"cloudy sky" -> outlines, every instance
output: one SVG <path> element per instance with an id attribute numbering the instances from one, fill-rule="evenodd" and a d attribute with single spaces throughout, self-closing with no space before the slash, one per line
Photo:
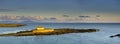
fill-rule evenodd
<path id="1" fill-rule="evenodd" d="M 81 21 L 88 22 L 120 22 L 120 0 L 0 0 L 0 15 L 17 15 L 21 16 L 19 15 L 24 16 L 40 16 L 44 18 L 44 20 L 49 19 L 47 18 L 53 19 L 57 19 L 57 21 L 68 21 L 66 22 L 72 21 L 77 22 Z"/>

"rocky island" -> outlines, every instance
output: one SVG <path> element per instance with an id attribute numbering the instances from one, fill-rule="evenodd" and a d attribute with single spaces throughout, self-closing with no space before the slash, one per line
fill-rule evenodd
<path id="1" fill-rule="evenodd" d="M 79 33 L 92 32 L 96 32 L 100 30 L 96 29 L 78 29 L 64 28 L 57 29 L 49 28 L 45 28 L 42 26 L 38 26 L 36 29 L 23 31 L 18 32 L 14 33 L 0 34 L 0 36 L 31 36 L 44 35 L 58 35 L 62 34 L 75 33 Z"/>
<path id="2" fill-rule="evenodd" d="M 25 24 L 0 24 L 0 27 L 16 27 L 25 26 Z"/>
<path id="3" fill-rule="evenodd" d="M 112 38 L 116 37 L 120 38 L 120 34 L 118 34 L 110 36 L 110 38 Z"/>

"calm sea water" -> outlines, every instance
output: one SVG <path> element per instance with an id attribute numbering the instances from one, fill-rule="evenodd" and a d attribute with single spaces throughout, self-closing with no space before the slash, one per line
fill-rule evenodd
<path id="1" fill-rule="evenodd" d="M 75 28 L 84 29 L 82 28 L 86 29 L 91 28 L 100 29 L 100 30 L 99 32 L 87 33 L 73 33 L 69 34 L 57 35 L 43 36 L 45 35 L 37 36 L 29 36 L 25 37 L 27 36 L 17 37 L 0 37 L 0 44 L 119 44 L 120 42 L 120 38 L 109 38 L 109 36 L 120 33 L 120 23 L 27 23 L 26 22 L 27 26 L 19 27 L 12 27 L 14 28 L 9 27 L 5 28 L 6 27 L 0 27 L 0 33 L 6 33 L 15 32 L 23 30 L 29 30 L 34 29 L 37 27 L 35 26 L 41 25 L 48 28 Z"/>

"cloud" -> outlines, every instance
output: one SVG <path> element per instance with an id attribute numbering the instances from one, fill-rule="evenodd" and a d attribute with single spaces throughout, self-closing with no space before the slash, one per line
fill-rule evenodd
<path id="1" fill-rule="evenodd" d="M 77 17 L 84 18 L 90 18 L 90 16 L 79 16 Z"/>
<path id="2" fill-rule="evenodd" d="M 25 10 L 29 8 L 22 7 L 20 8 L 18 8 L 16 9 Z"/>
<path id="3" fill-rule="evenodd" d="M 50 20 L 48 18 L 44 18 L 41 20 L 45 21 L 46 20 Z"/>
<path id="4" fill-rule="evenodd" d="M 45 18 L 41 20 L 43 21 L 57 21 L 57 18 L 53 17 L 49 18 Z"/>
<path id="5" fill-rule="evenodd" d="M 50 20 L 54 20 L 58 19 L 53 17 L 51 18 L 50 19 Z"/>
<path id="6" fill-rule="evenodd" d="M 16 10 L 6 9 L 0 9 L 0 12 L 5 12 L 14 11 Z"/>
<path id="7" fill-rule="evenodd" d="M 102 17 L 100 15 L 96 15 L 96 17 Z"/>
<path id="8" fill-rule="evenodd" d="M 67 15 L 61 15 L 64 17 L 70 17 Z"/>

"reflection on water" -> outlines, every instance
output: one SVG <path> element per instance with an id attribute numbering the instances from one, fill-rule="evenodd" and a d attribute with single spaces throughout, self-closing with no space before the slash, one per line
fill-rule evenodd
<path id="1" fill-rule="evenodd" d="M 74 34 L 70 34 L 62 35 L 58 35 L 44 36 L 37 36 L 23 37 L 15 37 L 15 38 L 20 40 L 16 40 L 17 44 L 78 44 L 80 42 L 81 44 L 82 42 L 81 43 L 82 40 L 82 39 L 80 35 L 75 35 L 79 37 L 75 37 L 74 35 L 75 33 Z M 71 37 L 69 36 L 73 36 L 74 37 Z M 80 38 L 81 38 L 81 39 L 80 40 Z M 69 41 L 71 42 L 68 42 Z"/>

